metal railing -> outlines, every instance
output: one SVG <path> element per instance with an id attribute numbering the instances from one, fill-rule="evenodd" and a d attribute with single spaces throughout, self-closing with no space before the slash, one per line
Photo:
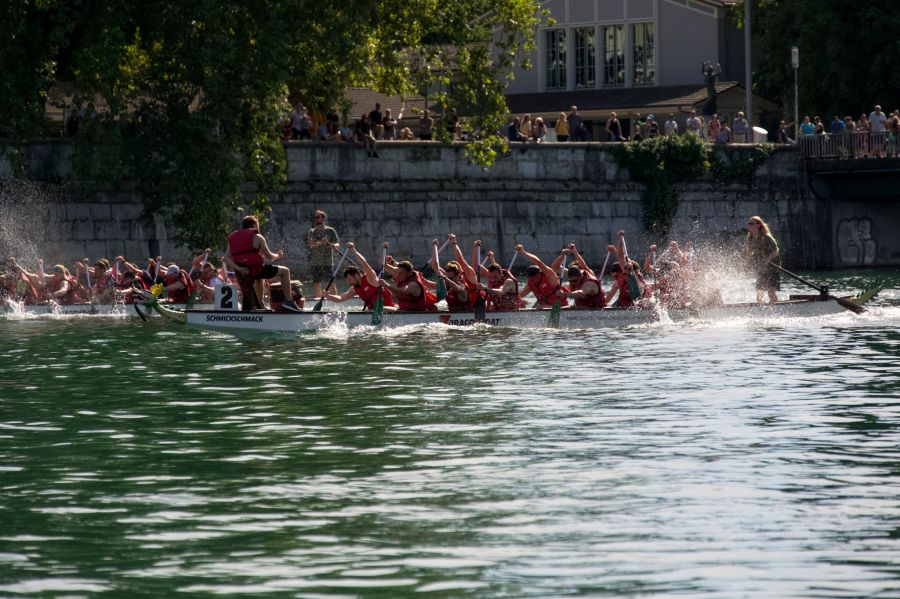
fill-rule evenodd
<path id="1" fill-rule="evenodd" d="M 835 134 L 801 135 L 798 141 L 801 158 L 830 159 L 850 159 L 895 157 L 900 156 L 900 134 L 892 131 L 878 132 L 855 131 Z"/>

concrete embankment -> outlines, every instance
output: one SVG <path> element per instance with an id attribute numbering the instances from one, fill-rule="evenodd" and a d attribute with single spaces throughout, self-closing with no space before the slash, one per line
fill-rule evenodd
<path id="1" fill-rule="evenodd" d="M 572 240 L 587 251 L 589 260 L 601 261 L 618 228 L 627 230 L 631 251 L 641 256 L 649 243 L 663 241 L 649 238 L 642 226 L 642 185 L 633 181 L 612 155 L 609 144 L 581 143 L 515 146 L 487 172 L 467 162 L 464 147 L 424 142 L 382 143 L 377 158 L 368 158 L 362 148 L 344 144 L 293 142 L 287 144 L 289 181 L 285 189 L 272 197 L 273 212 L 266 232 L 276 246 L 286 245 L 292 267 L 305 268 L 304 240 L 314 208 L 324 209 L 343 240 L 354 240 L 367 255 L 375 255 L 382 241 L 391 241 L 394 256 L 413 258 L 417 264 L 427 259 L 431 239 L 455 232 L 467 246 L 477 237 L 508 261 L 517 242 L 547 257 Z M 777 149 L 755 173 L 750 184 L 718 181 L 710 175 L 678 186 L 679 209 L 670 237 L 699 244 L 739 242 L 748 217 L 759 214 L 770 222 L 790 264 L 809 267 L 855 263 L 888 264 L 900 259 L 879 243 L 879 220 L 869 215 L 868 240 L 860 240 L 863 224 L 850 207 L 837 210 L 843 220 L 856 218 L 854 231 L 831 220 L 833 200 L 810 191 L 809 176 L 793 149 Z M 162 216 L 150 222 L 142 221 L 140 199 L 127 181 L 92 193 L 77 192 L 72 181 L 71 146 L 60 141 L 28 146 L 26 163 L 32 185 L 13 182 L 6 154 L 0 161 L 4 216 L 0 231 L 0 250 L 24 255 L 22 235 L 49 261 L 122 254 L 135 259 L 155 253 L 183 258 L 185 250 L 175 247 Z M 857 254 L 835 247 L 840 231 L 861 248 Z"/>

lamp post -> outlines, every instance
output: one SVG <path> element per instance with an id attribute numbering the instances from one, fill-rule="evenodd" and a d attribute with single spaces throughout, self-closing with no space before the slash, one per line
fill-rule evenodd
<path id="1" fill-rule="evenodd" d="M 744 0 L 745 67 L 745 91 L 746 95 L 745 100 L 745 109 L 746 117 L 751 127 L 754 125 L 754 121 L 752 109 L 752 81 L 751 58 L 751 0 Z M 752 137 L 752 128 L 750 134 Z"/>
<path id="2" fill-rule="evenodd" d="M 793 46 L 791 49 L 791 60 L 794 72 L 794 115 L 795 139 L 799 140 L 799 119 L 798 80 L 799 58 L 799 50 L 797 46 Z"/>

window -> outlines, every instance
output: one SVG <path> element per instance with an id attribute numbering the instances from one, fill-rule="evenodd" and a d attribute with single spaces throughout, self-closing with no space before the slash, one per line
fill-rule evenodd
<path id="1" fill-rule="evenodd" d="M 546 89 L 566 89 L 567 85 L 566 70 L 567 72 L 566 55 L 566 36 L 564 28 L 563 29 L 547 30 L 545 33 L 546 51 L 546 80 L 545 85 Z"/>
<path id="2" fill-rule="evenodd" d="M 632 24 L 633 54 L 633 85 L 653 85 L 655 81 L 655 58 L 654 27 L 653 23 Z"/>
<path id="3" fill-rule="evenodd" d="M 594 88 L 596 81 L 596 56 L 595 31 L 594 27 L 574 29 L 575 57 L 575 88 Z"/>
<path id="4" fill-rule="evenodd" d="M 603 83 L 605 87 L 617 86 L 621 86 L 625 84 L 625 47 L 624 25 L 615 25 L 603 27 L 603 34 L 604 74 Z"/>

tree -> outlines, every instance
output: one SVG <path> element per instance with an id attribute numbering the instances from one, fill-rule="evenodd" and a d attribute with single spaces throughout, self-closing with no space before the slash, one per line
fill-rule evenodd
<path id="1" fill-rule="evenodd" d="M 790 60 L 790 47 L 797 45 L 801 56 L 801 67 L 799 71 L 799 102 L 801 114 L 821 115 L 826 121 L 835 115 L 856 117 L 861 113 L 870 111 L 875 104 L 896 101 L 896 93 L 900 86 L 900 71 L 896 68 L 900 55 L 900 38 L 896 32 L 896 21 L 884 3 L 871 0 L 859 0 L 851 5 L 842 0 L 754 0 L 753 17 L 754 33 L 758 41 L 757 53 L 759 60 L 754 76 L 754 87 L 761 95 L 781 100 L 786 107 L 792 105 L 794 75 Z M 743 7 L 738 6 L 733 14 L 739 19 Z"/>
<path id="2" fill-rule="evenodd" d="M 243 203 L 242 185 L 249 180 L 258 193 L 250 208 L 264 213 L 270 195 L 285 179 L 285 159 L 280 133 L 289 99 L 299 98 L 320 110 L 335 107 L 348 85 L 368 85 L 385 93 L 411 95 L 419 89 L 434 89 L 441 106 L 484 109 L 476 124 L 488 134 L 497 130 L 507 111 L 501 94 L 512 65 L 534 49 L 534 31 L 544 17 L 536 0 L 200 0 L 186 3 L 173 0 L 86 0 L 64 3 L 53 0 L 9 0 L 0 13 L 6 38 L 24 42 L 0 49 L 0 66 L 6 73 L 0 85 L 0 128 L 18 143 L 40 134 L 48 89 L 56 82 L 65 82 L 82 108 L 96 104 L 83 118 L 76 148 L 75 165 L 85 182 L 133 179 L 144 201 L 147 216 L 162 212 L 171 218 L 178 242 L 194 249 L 222 242 L 237 207 Z M 471 155 L 488 162 L 497 136 L 489 136 Z"/>

